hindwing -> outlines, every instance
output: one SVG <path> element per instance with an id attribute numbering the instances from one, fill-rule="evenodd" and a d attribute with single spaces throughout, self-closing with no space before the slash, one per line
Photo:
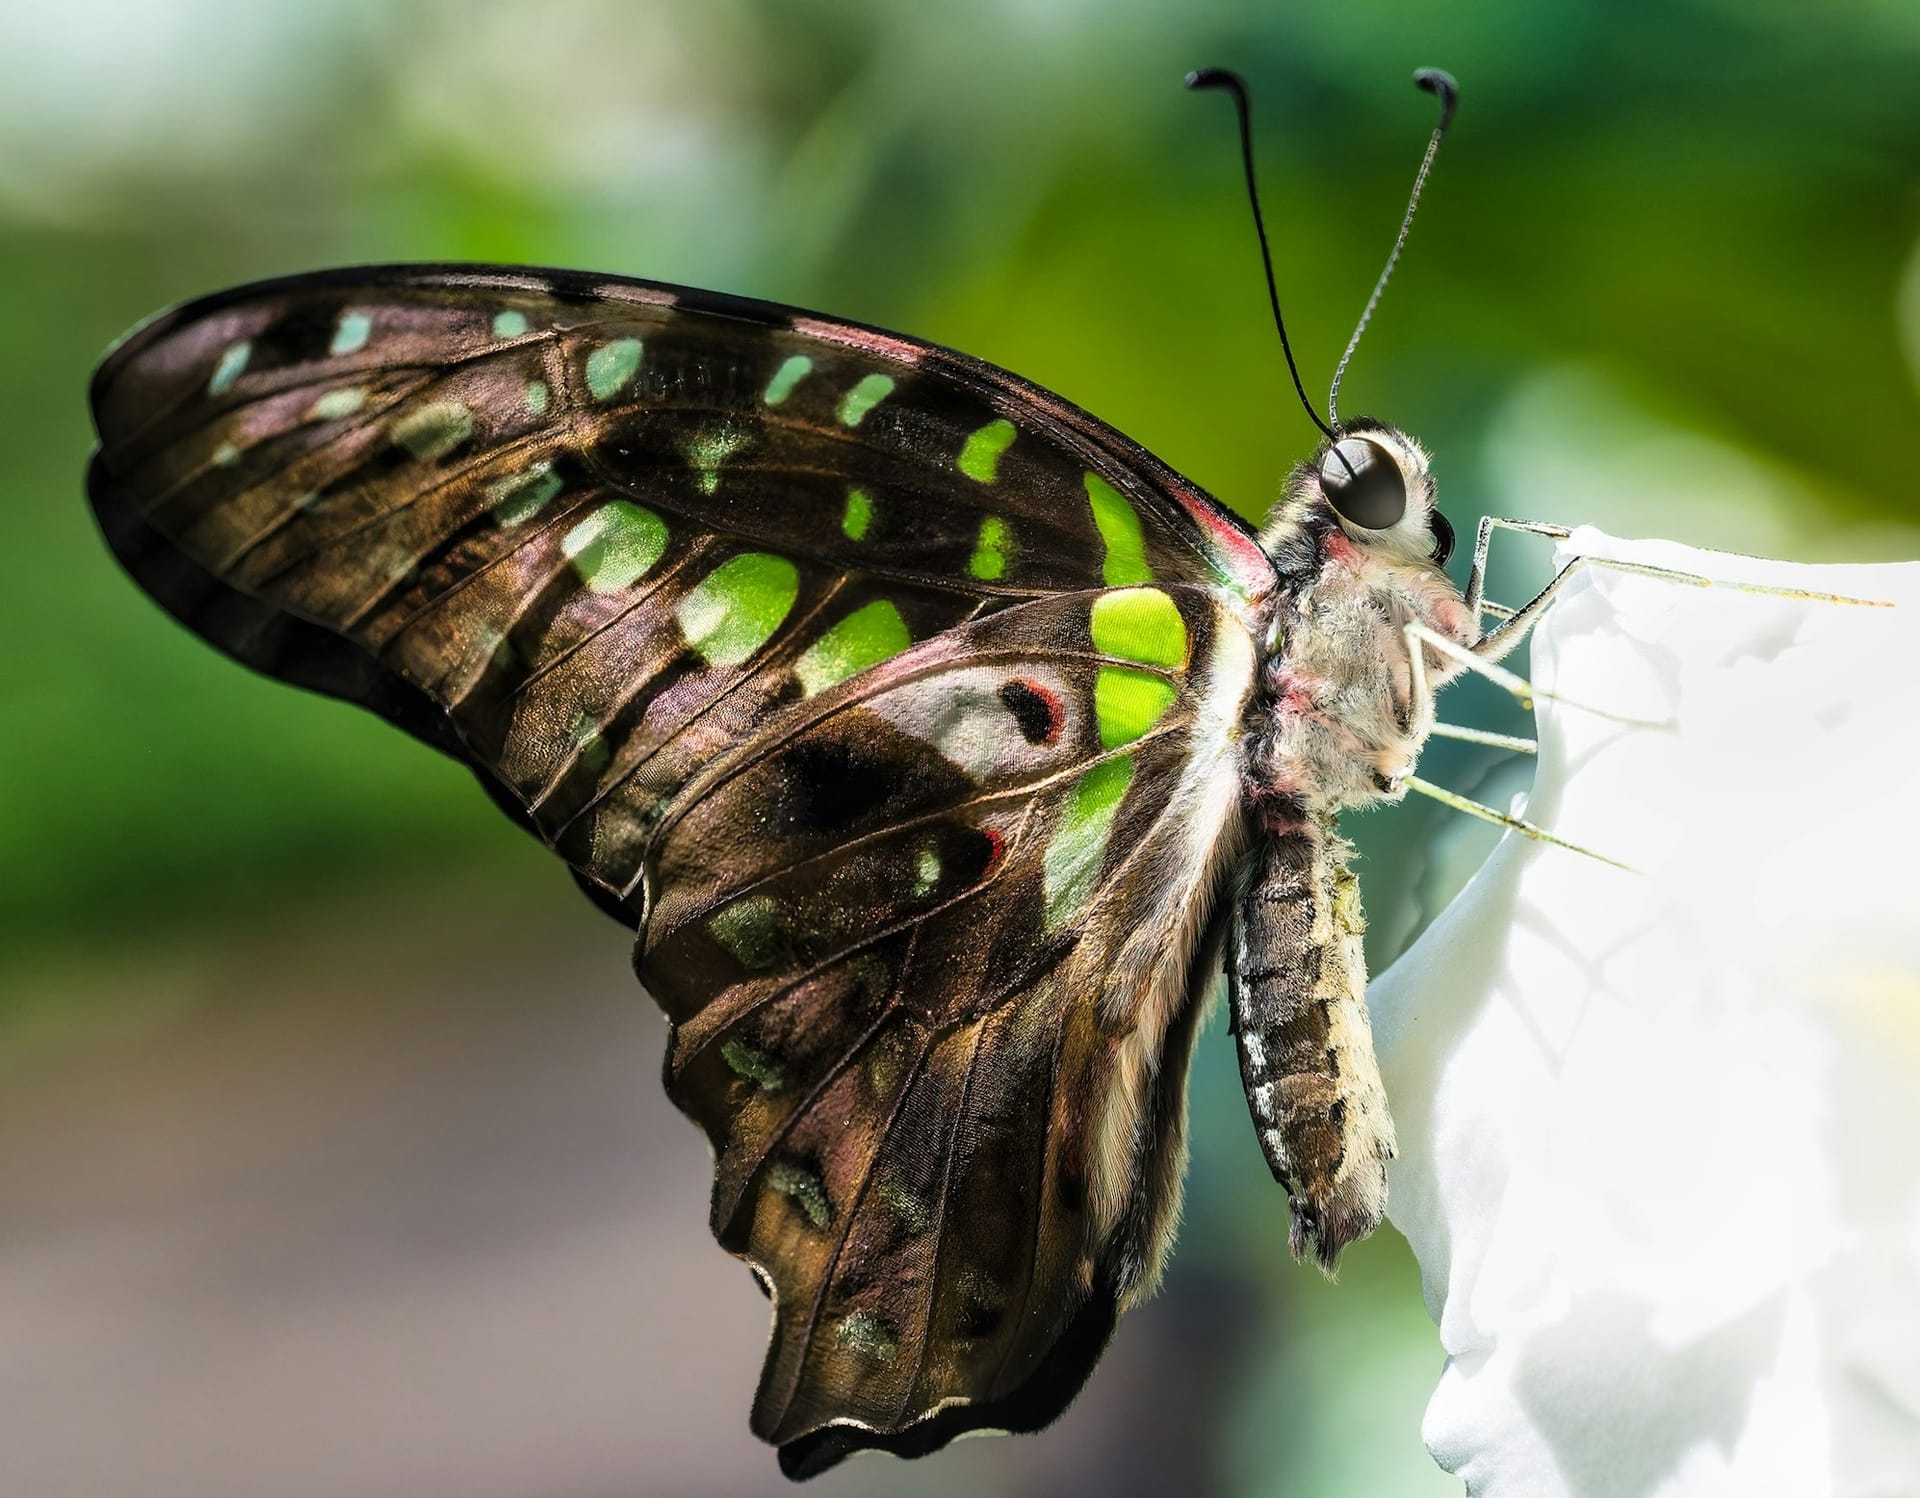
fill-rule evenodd
<path id="1" fill-rule="evenodd" d="M 798 1469 L 859 1444 L 918 1452 L 978 1424 L 1028 1429 L 1051 1418 L 1082 1383 L 1117 1311 L 1154 1282 L 1178 1201 L 1195 942 L 1238 815 L 1232 739 L 1252 660 L 1243 630 L 1196 589 L 1141 589 L 1040 599 L 1001 611 L 880 666 L 713 766 L 665 814 L 647 859 L 658 892 L 639 948 L 638 971 L 674 1021 L 666 1085 L 715 1145 L 714 1232 L 767 1273 L 778 1313 L 754 1424 Z M 1139 633 L 1110 639 L 1106 616 L 1132 611 Z"/>
<path id="2" fill-rule="evenodd" d="M 89 483 L 103 531 L 136 578 L 190 626 L 249 665 L 365 704 L 471 764 L 502 806 L 562 854 L 595 900 L 639 930 L 637 971 L 673 1021 L 666 1085 L 716 1148 L 715 1234 L 758 1268 L 776 1299 L 776 1327 L 753 1418 L 795 1472 L 816 1470 L 863 1444 L 916 1454 L 980 1424 L 1029 1429 L 1051 1418 L 1082 1383 L 1119 1309 L 1153 1282 L 1177 1204 L 1195 950 L 1238 819 L 1233 745 L 1253 674 L 1248 626 L 1274 575 L 1245 527 L 1142 450 L 1063 401 L 975 360 L 889 334 L 679 288 L 554 272 L 407 267 L 322 274 L 228 292 L 162 316 L 108 356 L 92 393 L 101 442 Z"/>

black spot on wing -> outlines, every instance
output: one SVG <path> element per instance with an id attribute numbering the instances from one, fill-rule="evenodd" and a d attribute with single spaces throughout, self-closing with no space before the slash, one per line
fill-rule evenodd
<path id="1" fill-rule="evenodd" d="M 1000 691 L 1000 699 L 1012 714 L 1022 734 L 1029 743 L 1037 744 L 1054 740 L 1060 731 L 1062 716 L 1059 704 L 1044 690 L 1022 680 L 1014 680 L 1005 684 Z"/>
<path id="2" fill-rule="evenodd" d="M 286 303 L 286 310 L 253 339 L 253 356 L 248 363 L 257 370 L 321 362 L 328 357 L 343 305 L 339 299 L 293 298 Z"/>
<path id="3" fill-rule="evenodd" d="M 819 739 L 799 744 L 784 757 L 782 768 L 785 785 L 778 814 L 787 832 L 833 834 L 845 832 L 887 807 L 901 792 L 906 781 L 902 766 L 890 758 L 864 755 L 858 747 L 840 740 Z"/>
<path id="4" fill-rule="evenodd" d="M 972 885 L 983 879 L 999 860 L 1004 850 L 1004 840 L 997 831 L 987 828 L 960 827 L 953 829 L 951 836 L 957 845 L 949 861 L 948 874 L 957 884 Z"/>

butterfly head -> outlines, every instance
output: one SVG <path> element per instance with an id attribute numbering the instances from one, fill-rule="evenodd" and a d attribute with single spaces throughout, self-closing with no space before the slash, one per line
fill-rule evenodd
<path id="1" fill-rule="evenodd" d="M 1428 455 L 1415 441 L 1395 428 L 1363 419 L 1348 423 L 1320 446 L 1307 474 L 1302 474 L 1295 490 L 1308 509 L 1322 506 L 1350 539 L 1401 559 L 1425 558 L 1443 567 L 1455 546 L 1454 528 L 1436 505 Z"/>
<path id="2" fill-rule="evenodd" d="M 1335 524 L 1319 528 L 1324 535 L 1344 534 L 1384 560 L 1400 563 L 1430 561 L 1436 571 L 1444 566 L 1454 546 L 1454 529 L 1434 505 L 1428 455 L 1401 431 L 1370 420 L 1340 421 L 1337 400 L 1342 380 L 1404 248 L 1423 189 L 1458 102 L 1458 85 L 1445 71 L 1426 67 L 1414 73 L 1415 84 L 1440 100 L 1440 115 L 1427 144 L 1394 245 L 1334 372 L 1324 419 L 1306 393 L 1284 323 L 1255 177 L 1250 105 L 1245 82 L 1229 70 L 1209 68 L 1188 75 L 1188 87 L 1227 91 L 1235 104 L 1248 194 L 1274 321 L 1297 396 L 1324 440 L 1311 463 L 1296 471 L 1262 536 L 1263 547 L 1285 577 L 1319 560 L 1301 526 L 1317 512 Z"/>

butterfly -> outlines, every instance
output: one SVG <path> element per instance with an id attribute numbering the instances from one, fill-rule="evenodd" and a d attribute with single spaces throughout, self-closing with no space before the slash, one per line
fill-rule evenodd
<path id="1" fill-rule="evenodd" d="M 1327 1261 L 1380 1220 L 1394 1135 L 1368 1037 L 1360 905 L 1335 813 L 1400 794 L 1431 722 L 1431 691 L 1458 663 L 1408 644 L 1408 625 L 1471 652 L 1480 631 L 1443 565 L 1452 542 L 1422 449 L 1390 425 L 1334 419 L 1258 534 L 1144 449 L 1054 394 L 980 361 L 902 335 L 739 297 L 568 270 L 406 265 L 308 274 L 224 291 L 164 313 L 112 349 L 94 376 L 90 499 L 107 543 L 135 580 L 190 629 L 251 668 L 363 705 L 470 766 L 506 815 L 558 852 L 590 899 L 636 934 L 635 971 L 669 1018 L 664 1085 L 713 1146 L 712 1230 L 773 1299 L 773 1331 L 750 1420 L 795 1477 L 866 1447 L 919 1456 L 974 1428 L 1034 1430 L 1080 1389 L 1121 1313 L 1155 1288 L 1180 1212 L 1188 1056 L 1222 962 L 1243 1077 L 1266 1157 L 1293 1200 L 1293 1246 Z"/>

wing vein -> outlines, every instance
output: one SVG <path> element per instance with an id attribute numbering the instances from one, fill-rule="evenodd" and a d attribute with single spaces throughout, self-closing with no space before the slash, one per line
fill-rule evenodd
<path id="1" fill-rule="evenodd" d="M 1167 723 L 1157 726 L 1141 739 L 1089 759 L 1082 759 L 1032 780 L 982 793 L 838 842 L 827 849 L 767 868 L 750 881 L 731 887 L 726 893 L 696 907 L 676 919 L 676 926 L 692 923 L 782 877 L 801 871 L 810 865 L 851 852 L 901 833 L 940 822 L 963 812 L 1007 800 L 1034 799 L 1050 787 L 1076 777 L 1093 766 L 1137 751 L 1142 747 L 1174 734 L 1186 725 Z"/>
<path id="2" fill-rule="evenodd" d="M 914 1396 L 925 1373 L 939 1287 L 939 1271 L 947 1235 L 946 1218 L 962 1128 L 966 1123 L 976 1073 L 990 1021 L 989 1014 L 976 1016 L 974 1037 L 959 1101 L 948 1137 L 937 1209 L 933 1260 L 926 1283 L 925 1310 L 913 1376 L 908 1382 L 895 1417 L 895 1425 L 899 1424 L 913 1406 Z"/>
<path id="3" fill-rule="evenodd" d="M 356 522 L 343 531 L 320 538 L 315 544 L 285 559 L 256 585 L 265 586 L 324 552 L 357 539 L 413 509 L 422 502 L 466 481 L 476 470 L 527 449 L 541 446 L 546 434 L 534 433 L 511 443 L 484 447 L 455 469 L 436 473 L 433 481 L 404 493 L 398 503 Z M 342 477 L 352 474 L 356 470 L 348 469 Z M 449 537 L 439 538 L 443 545 Z"/>
<path id="4" fill-rule="evenodd" d="M 818 1103 L 833 1082 L 861 1057 L 874 1039 L 899 1016 L 896 988 L 871 1024 L 841 1056 L 836 1059 L 826 1072 L 772 1132 L 755 1153 L 750 1164 L 738 1174 L 742 1185 L 729 1205 L 728 1222 L 738 1210 L 747 1188 L 772 1154 Z M 751 1011 L 742 1011 L 717 1033 L 723 1035 L 748 1016 Z M 716 1222 L 716 1232 L 725 1225 Z"/>
<path id="5" fill-rule="evenodd" d="M 1008 1364 L 1023 1339 L 1025 1318 L 1038 1272 L 1041 1246 L 1045 1239 L 1044 1229 L 1049 1209 L 1048 1183 L 1052 1173 L 1053 1150 L 1043 1145 L 1040 1156 L 1040 1179 L 1028 1274 L 1022 1285 L 1019 1311 L 1009 1322 L 1010 1334 L 1007 1346 L 986 1388 L 988 1400 L 994 1399 Z M 1041 1115 L 1043 1131 L 1050 1136 L 1052 1116 L 1067 1033 L 1065 1023 L 1058 1025 L 1051 1057 L 1045 1103 Z"/>
<path id="6" fill-rule="evenodd" d="M 582 818 L 600 807 L 614 788 L 628 780 L 681 735 L 736 694 L 747 683 L 761 674 L 768 667 L 767 653 L 778 648 L 777 639 L 799 637 L 847 584 L 845 575 L 833 577 L 823 592 L 801 617 L 784 620 L 775 638 L 769 640 L 749 663 L 744 663 L 725 687 L 704 702 L 655 745 L 619 767 L 606 786 L 598 788 L 553 834 L 557 839 Z M 615 707 L 616 714 L 637 696 L 645 682 L 635 682 Z M 570 756 L 575 759 L 582 751 L 577 745 Z"/>
<path id="7" fill-rule="evenodd" d="M 891 1140 L 892 1133 L 927 1062 L 944 1034 L 931 1030 L 906 1077 L 862 1169 L 859 1184 L 844 1215 L 834 1245 L 807 1314 L 793 1373 L 781 1402 L 778 1418 L 772 1422 L 774 1429 L 783 1423 L 804 1378 L 805 1362 L 841 1258 L 875 1172 L 875 1166 Z"/>

